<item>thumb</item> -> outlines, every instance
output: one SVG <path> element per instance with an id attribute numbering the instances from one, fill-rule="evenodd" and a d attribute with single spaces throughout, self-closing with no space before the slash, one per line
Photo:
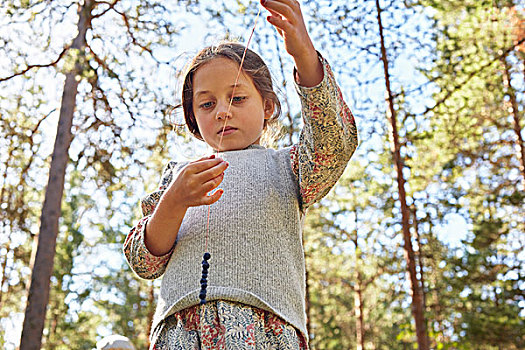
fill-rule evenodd
<path id="1" fill-rule="evenodd" d="M 205 200 L 205 204 L 209 205 L 214 203 L 218 201 L 221 197 L 224 192 L 224 190 L 223 189 L 219 189 L 217 190 L 211 194 L 206 196 L 204 202 Z"/>
<path id="2" fill-rule="evenodd" d="M 197 162 L 210 159 L 214 159 L 215 157 L 215 155 L 213 154 L 210 156 L 205 156 L 194 161 L 192 162 Z"/>

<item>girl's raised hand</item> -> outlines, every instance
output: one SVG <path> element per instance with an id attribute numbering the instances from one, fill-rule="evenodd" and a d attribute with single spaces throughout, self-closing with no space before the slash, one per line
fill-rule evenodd
<path id="1" fill-rule="evenodd" d="M 267 18 L 268 22 L 272 24 L 283 38 L 286 50 L 294 59 L 298 75 L 297 81 L 300 85 L 307 86 L 313 86 L 318 84 L 323 78 L 323 70 L 316 51 L 306 28 L 299 2 L 296 0 L 261 0 L 261 5 L 271 13 Z"/>

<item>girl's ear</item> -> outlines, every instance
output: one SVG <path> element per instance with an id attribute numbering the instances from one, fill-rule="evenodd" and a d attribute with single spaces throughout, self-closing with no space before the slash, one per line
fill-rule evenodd
<path id="1" fill-rule="evenodd" d="M 265 99 L 264 104 L 264 119 L 270 119 L 273 115 L 275 107 L 275 102 L 270 99 Z"/>

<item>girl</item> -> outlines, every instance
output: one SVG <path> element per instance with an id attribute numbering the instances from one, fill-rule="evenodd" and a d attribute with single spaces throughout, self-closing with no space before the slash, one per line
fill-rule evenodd
<path id="1" fill-rule="evenodd" d="M 202 50 L 191 63 L 184 80 L 182 104 L 187 127 L 197 137 L 219 153 L 188 163 L 169 162 L 163 174 L 158 190 L 142 200 L 143 217 L 129 233 L 124 246 L 125 255 L 133 270 L 142 278 L 153 279 L 164 274 L 151 336 L 152 349 L 307 349 L 305 302 L 305 267 L 301 225 L 306 209 L 325 195 L 340 177 L 357 145 L 357 134 L 354 119 L 344 101 L 328 64 L 316 51 L 307 32 L 298 1 L 293 0 L 260 1 L 270 13 L 267 19 L 281 33 L 287 51 L 295 61 L 294 78 L 301 101 L 304 126 L 297 145 L 279 150 L 267 149 L 258 144 L 262 133 L 270 122 L 279 116 L 281 106 L 273 89 L 269 70 L 257 54 L 248 49 L 238 77 L 244 46 L 233 43 L 225 43 Z M 205 252 L 212 253 L 203 260 L 205 266 L 199 286 L 201 256 Z M 208 294 L 199 296 L 202 287 Z"/>

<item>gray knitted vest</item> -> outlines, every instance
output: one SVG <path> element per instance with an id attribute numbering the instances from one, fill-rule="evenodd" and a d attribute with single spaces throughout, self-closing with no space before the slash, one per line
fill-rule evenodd
<path id="1" fill-rule="evenodd" d="M 253 145 L 244 150 L 224 152 L 218 156 L 230 163 L 220 188 L 225 190 L 220 200 L 211 206 L 208 250 L 211 254 L 207 292 L 207 301 L 219 299 L 240 302 L 275 313 L 307 335 L 305 307 L 305 265 L 302 241 L 302 222 L 303 216 L 300 206 L 299 186 L 291 168 L 290 157 L 290 148 L 275 150 Z M 179 231 L 176 244 L 163 278 L 153 329 L 168 315 L 199 303 L 199 298 L 202 256 L 205 250 L 205 237 L 208 206 L 191 207 L 187 212 Z M 175 167 L 180 169 L 184 164 Z"/>

